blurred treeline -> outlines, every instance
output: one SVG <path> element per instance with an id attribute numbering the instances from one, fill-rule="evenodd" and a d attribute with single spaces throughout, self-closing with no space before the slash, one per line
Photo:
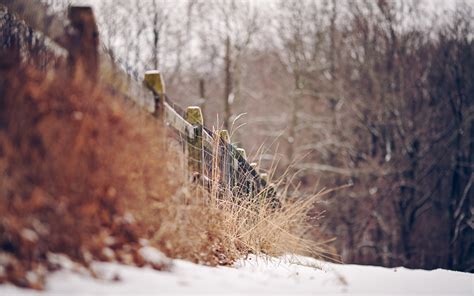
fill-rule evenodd
<path id="1" fill-rule="evenodd" d="M 323 187 L 329 188 L 352 184 L 329 195 L 316 207 L 325 211 L 325 218 L 318 221 L 328 237 L 338 237 L 334 244 L 345 262 L 432 269 L 439 267 L 474 272 L 474 258 L 474 1 L 459 1 L 442 8 L 442 1 L 429 0 L 293 1 L 215 1 L 101 0 L 96 3 L 101 41 L 108 52 L 132 76 L 140 80 L 145 70 L 157 68 L 164 72 L 169 96 L 183 105 L 201 105 L 208 124 L 234 128 L 233 140 L 247 149 L 264 170 L 278 159 L 277 174 L 289 167 L 296 189 L 304 192 Z M 68 2 L 49 0 L 59 8 L 65 8 Z"/>

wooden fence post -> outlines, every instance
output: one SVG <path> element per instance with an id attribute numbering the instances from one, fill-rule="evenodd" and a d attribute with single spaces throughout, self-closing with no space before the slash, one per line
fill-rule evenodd
<path id="1" fill-rule="evenodd" d="M 144 82 L 147 88 L 148 88 L 153 92 L 154 96 L 154 116 L 163 118 L 164 106 L 166 90 L 164 80 L 162 74 L 157 70 L 152 70 L 150 71 L 146 71 L 144 77 Z"/>
<path id="2" fill-rule="evenodd" d="M 203 157 L 202 153 L 203 149 L 202 137 L 203 123 L 203 116 L 200 108 L 196 106 L 191 106 L 187 108 L 185 115 L 185 119 L 194 127 L 194 138 L 188 138 L 187 144 L 188 148 L 188 164 L 189 168 L 192 173 L 197 173 L 201 176 L 203 166 L 202 161 L 203 161 Z"/>
<path id="3" fill-rule="evenodd" d="M 233 164 L 231 152 L 228 148 L 230 144 L 230 137 L 228 131 L 224 129 L 225 130 L 219 130 L 219 136 L 222 143 L 222 146 L 220 150 L 222 157 L 220 160 L 221 162 L 221 167 L 222 179 L 223 183 L 226 187 L 231 189 L 233 185 L 233 180 L 232 176 L 233 168 Z"/>
<path id="4" fill-rule="evenodd" d="M 276 196 L 276 188 L 274 184 L 273 183 L 269 183 L 269 177 L 267 173 L 262 173 L 260 176 L 262 183 L 265 182 L 264 184 L 261 184 L 263 189 L 261 191 L 262 195 L 261 196 L 266 199 L 270 199 L 273 208 L 278 208 L 281 206 L 281 202 L 279 200 Z"/>
<path id="5" fill-rule="evenodd" d="M 238 148 L 236 149 L 239 154 L 240 154 L 246 161 L 247 157 L 245 149 L 241 148 Z"/>
<path id="6" fill-rule="evenodd" d="M 68 59 L 68 63 L 74 76 L 83 71 L 86 76 L 92 81 L 96 81 L 99 67 L 99 35 L 92 8 L 85 6 L 71 6 L 68 11 L 68 15 L 73 31 L 69 36 L 68 47 L 69 54 Z"/>
<path id="7" fill-rule="evenodd" d="M 266 173 L 262 173 L 261 175 L 260 173 L 260 177 L 267 185 L 268 183 L 268 174 Z"/>
<path id="8" fill-rule="evenodd" d="M 239 182 L 240 192 L 242 193 L 249 194 L 250 192 L 251 186 L 249 182 L 249 176 L 246 174 L 250 173 L 244 170 L 246 169 L 244 168 L 240 165 L 238 161 L 237 162 L 237 182 Z M 247 157 L 245 149 L 241 148 L 237 148 L 236 151 L 245 161 Z"/>
<path id="9" fill-rule="evenodd" d="M 223 129 L 225 130 L 220 130 L 219 133 L 220 138 L 226 143 L 230 143 L 230 137 L 228 131 L 228 130 Z"/>
<path id="10" fill-rule="evenodd" d="M 251 175 L 248 179 L 249 189 L 251 195 L 254 196 L 258 193 L 259 184 L 257 184 L 257 182 L 255 178 Z M 250 166 L 257 174 L 258 176 L 258 167 L 257 169 L 258 164 L 254 162 L 252 162 L 251 164 L 250 162 Z"/>
<path id="11" fill-rule="evenodd" d="M 267 173 L 261 173 L 260 176 L 261 181 L 260 185 L 261 189 L 260 192 L 263 193 L 264 198 L 267 194 L 267 188 L 269 184 L 269 178 Z"/>

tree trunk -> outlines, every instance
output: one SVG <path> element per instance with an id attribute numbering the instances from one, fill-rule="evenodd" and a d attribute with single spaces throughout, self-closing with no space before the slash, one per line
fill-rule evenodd
<path id="1" fill-rule="evenodd" d="M 231 57 L 231 51 L 230 38 L 227 36 L 225 44 L 225 79 L 224 102 L 224 125 L 225 129 L 230 130 L 231 108 L 231 104 L 230 100 L 232 93 L 232 80 Z"/>
<path id="2" fill-rule="evenodd" d="M 153 18 L 153 34 L 152 63 L 154 67 L 154 69 L 159 69 L 159 49 L 160 33 L 158 16 L 156 0 L 153 0 L 153 9 L 154 13 Z"/>
<path id="3" fill-rule="evenodd" d="M 206 95 L 205 86 L 205 81 L 202 77 L 200 80 L 199 78 L 199 94 L 201 102 L 201 110 L 203 114 L 204 118 L 205 116 Z"/>
<path id="4" fill-rule="evenodd" d="M 290 97 L 291 111 L 291 117 L 289 125 L 288 140 L 287 138 L 288 144 L 288 153 L 287 151 L 288 159 L 288 163 L 292 163 L 295 157 L 295 152 L 294 151 L 296 136 L 296 127 L 298 123 L 297 113 L 299 108 L 298 103 L 298 99 L 299 92 L 298 92 L 300 85 L 300 75 L 295 73 L 295 89 L 293 93 Z"/>

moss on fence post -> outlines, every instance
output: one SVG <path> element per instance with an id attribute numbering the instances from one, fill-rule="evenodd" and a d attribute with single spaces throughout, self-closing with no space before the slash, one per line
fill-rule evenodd
<path id="1" fill-rule="evenodd" d="M 219 133 L 220 138 L 226 143 L 230 143 L 230 138 L 228 130 L 223 129 L 225 130 L 220 130 Z"/>
<path id="2" fill-rule="evenodd" d="M 157 70 L 145 71 L 144 82 L 145 86 L 153 92 L 155 100 L 154 105 L 154 116 L 163 118 L 164 106 L 163 102 L 165 101 L 165 97 L 166 91 L 164 80 L 162 74 Z"/>
<path id="3" fill-rule="evenodd" d="M 188 162 L 189 170 L 194 174 L 196 173 L 200 175 L 202 174 L 202 166 L 203 157 L 202 153 L 203 149 L 202 135 L 202 131 L 204 122 L 202 113 L 200 108 L 196 106 L 191 106 L 187 108 L 185 115 L 185 119 L 194 127 L 194 138 L 188 137 L 187 141 L 188 153 Z"/>

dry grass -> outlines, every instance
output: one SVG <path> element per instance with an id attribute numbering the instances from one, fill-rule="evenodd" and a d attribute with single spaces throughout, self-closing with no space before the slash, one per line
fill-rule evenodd
<path id="1" fill-rule="evenodd" d="M 208 265 L 229 264 L 236 259 L 251 253 L 261 255 L 279 256 L 288 253 L 307 255 L 319 258 L 334 257 L 326 246 L 326 242 L 318 242 L 307 238 L 315 235 L 309 235 L 315 226 L 311 222 L 308 214 L 313 208 L 313 203 L 317 201 L 318 194 L 302 201 L 284 201 L 281 208 L 275 209 L 271 201 L 263 198 L 259 203 L 249 200 L 236 203 L 234 197 L 230 195 L 214 198 L 209 192 L 201 190 L 194 185 L 190 185 L 185 189 L 178 191 L 169 200 L 148 202 L 149 207 L 140 207 L 140 213 L 136 214 L 146 226 L 151 240 L 159 245 L 166 254 L 172 257 L 181 258 Z"/>
<path id="2" fill-rule="evenodd" d="M 230 194 L 218 194 L 214 187 L 209 193 L 187 179 L 180 150 L 173 148 L 159 122 L 143 111 L 81 78 L 69 79 L 61 69 L 44 73 L 31 68 L 16 66 L 1 70 L 0 89 L 2 95 L 0 101 L 0 265 L 4 272 L 0 274 L 0 282 L 8 281 L 24 287 L 43 288 L 45 272 L 58 268 L 47 257 L 52 253 L 63 253 L 86 267 L 93 260 L 117 261 L 141 266 L 147 264 L 139 254 L 140 238 L 146 238 L 170 257 L 181 258 L 209 265 L 230 264 L 236 259 L 249 253 L 273 255 L 292 253 L 320 256 L 325 254 L 325 249 L 317 243 L 304 238 L 312 226 L 307 216 L 318 196 L 300 200 L 284 199 L 281 208 L 275 209 L 270 200 L 260 197 L 257 202 Z"/>
<path id="3" fill-rule="evenodd" d="M 301 198 L 291 198 L 290 185 L 284 183 L 288 176 L 281 176 L 272 186 L 279 187 L 280 207 L 275 207 L 275 199 L 266 197 L 267 191 L 258 192 L 253 198 L 241 192 L 233 193 L 221 187 L 219 170 L 220 166 L 218 157 L 214 157 L 210 191 L 204 190 L 199 185 L 188 183 L 186 179 L 181 179 L 181 190 L 176 191 L 167 201 L 144 201 L 151 207 L 139 207 L 141 212 L 138 216 L 145 218 L 154 242 L 158 242 L 168 255 L 211 265 L 232 263 L 235 259 L 251 254 L 278 256 L 288 253 L 305 255 L 321 258 L 337 259 L 336 253 L 327 247 L 328 240 L 315 241 L 314 237 L 323 237 L 316 234 L 315 219 L 321 217 L 311 212 L 324 191 Z M 214 139 L 214 155 L 218 155 L 218 139 Z M 180 167 L 179 155 L 174 158 L 176 167 Z"/>

